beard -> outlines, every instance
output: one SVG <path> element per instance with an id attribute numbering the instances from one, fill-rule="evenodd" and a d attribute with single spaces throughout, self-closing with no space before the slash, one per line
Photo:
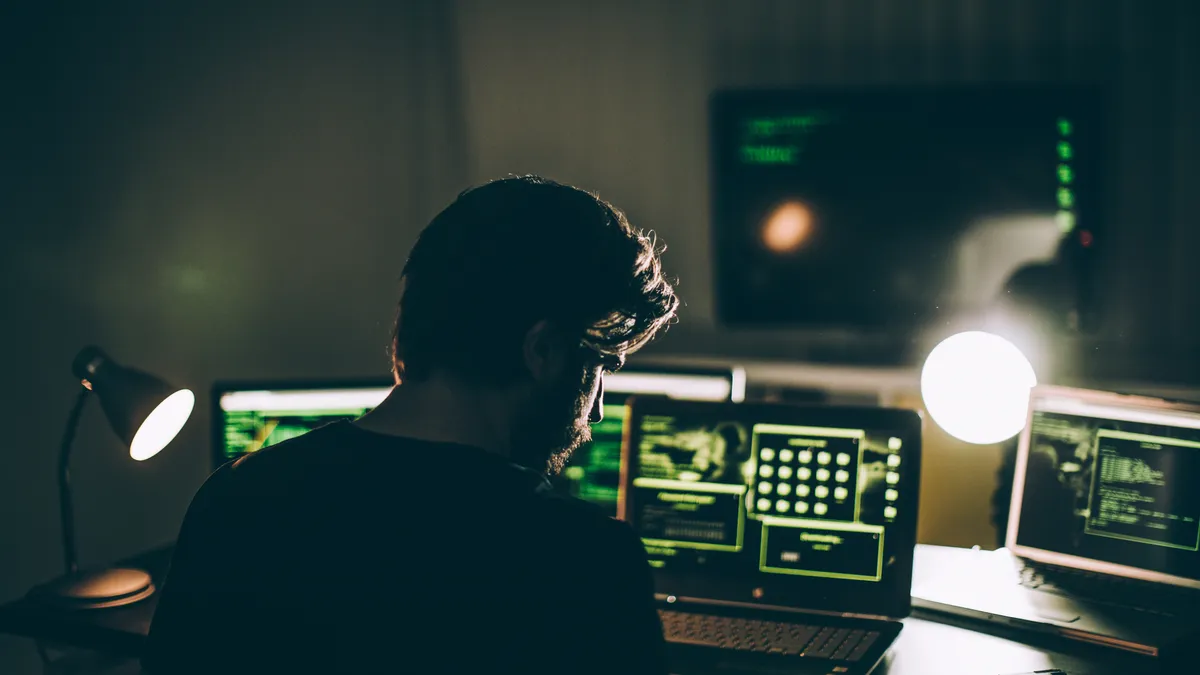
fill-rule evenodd
<path id="1" fill-rule="evenodd" d="M 536 390 L 523 415 L 513 427 L 511 447 L 511 459 L 518 464 L 553 477 L 561 473 L 576 449 L 592 440 L 589 419 L 591 406 L 590 393 L 594 388 L 594 373 L 569 373 L 562 381 Z"/>

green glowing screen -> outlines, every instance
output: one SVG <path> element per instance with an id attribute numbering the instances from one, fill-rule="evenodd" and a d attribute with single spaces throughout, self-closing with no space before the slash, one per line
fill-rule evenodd
<path id="1" fill-rule="evenodd" d="M 631 482 L 631 524 L 639 532 L 656 567 L 667 569 L 687 565 L 735 574 L 751 569 L 770 574 L 875 582 L 882 580 L 887 527 L 899 520 L 905 466 L 903 441 L 885 431 L 777 424 L 740 419 L 705 419 L 647 414 L 636 420 L 638 465 Z"/>
<path id="2" fill-rule="evenodd" d="M 1018 484 L 1020 505 L 1016 543 L 1025 547 L 1200 581 L 1200 491 L 1195 490 L 1200 473 L 1200 415 L 1114 406 L 1067 405 L 1047 397 L 1044 403 L 1036 398 L 1022 480 Z"/>

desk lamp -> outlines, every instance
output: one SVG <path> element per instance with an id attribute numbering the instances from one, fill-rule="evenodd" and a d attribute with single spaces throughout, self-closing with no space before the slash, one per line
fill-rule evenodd
<path id="1" fill-rule="evenodd" d="M 87 347 L 76 356 L 72 368 L 73 374 L 81 380 L 82 385 L 68 419 L 60 447 L 58 474 L 65 576 L 39 589 L 39 593 L 71 607 L 80 608 L 109 608 L 134 603 L 152 595 L 155 589 L 149 574 L 137 569 L 108 569 L 80 572 L 77 564 L 70 480 L 69 459 L 79 419 L 89 394 L 97 396 L 111 428 L 129 449 L 131 458 L 141 462 L 157 454 L 176 436 L 191 415 L 196 400 L 192 391 L 174 387 L 153 375 L 116 363 L 97 347 Z"/>

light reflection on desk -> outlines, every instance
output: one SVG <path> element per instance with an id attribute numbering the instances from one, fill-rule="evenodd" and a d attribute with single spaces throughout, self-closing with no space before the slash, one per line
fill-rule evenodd
<path id="1" fill-rule="evenodd" d="M 914 617 L 904 620 L 905 626 L 882 665 L 874 673 L 893 675 L 1001 675 L 1057 668 L 1065 670 L 1071 675 L 1087 673 L 1104 673 L 1109 671 L 1091 669 L 1083 660 L 1063 655 L 1049 654 L 1037 648 L 999 637 Z"/>

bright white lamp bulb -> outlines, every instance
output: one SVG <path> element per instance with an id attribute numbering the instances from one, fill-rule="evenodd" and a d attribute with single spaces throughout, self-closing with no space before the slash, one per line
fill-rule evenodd
<path id="1" fill-rule="evenodd" d="M 1027 420 L 1027 409 L 1031 388 L 1036 385 L 1036 376 L 1030 362 L 1014 344 L 996 335 L 977 330 L 953 335 L 936 346 L 927 357 L 921 376 L 921 391 L 925 406 L 933 420 L 950 435 L 971 444 L 993 444 L 1012 438 L 1024 428 Z"/>
<path id="2" fill-rule="evenodd" d="M 133 460 L 141 461 L 151 458 L 163 449 L 180 431 L 192 413 L 196 397 L 191 390 L 183 389 L 172 394 L 162 401 L 150 414 L 136 432 L 130 446 L 130 455 Z"/>

